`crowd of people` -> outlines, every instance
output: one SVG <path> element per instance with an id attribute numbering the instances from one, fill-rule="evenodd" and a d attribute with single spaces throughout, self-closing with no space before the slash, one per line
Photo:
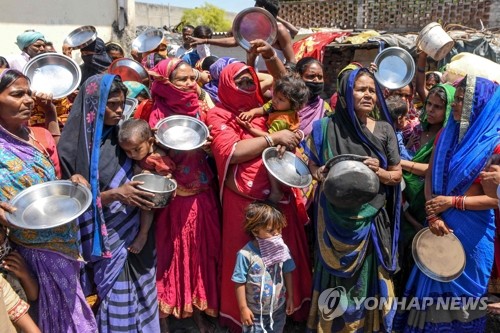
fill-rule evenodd
<path id="1" fill-rule="evenodd" d="M 425 72 L 427 54 L 418 54 L 415 82 L 395 90 L 386 89 L 375 80 L 376 66 L 351 63 L 339 72 L 335 96 L 325 100 L 323 64 L 315 58 L 294 59 L 290 40 L 297 31 L 278 16 L 279 6 L 275 0 L 256 0 L 256 5 L 269 11 L 279 22 L 278 40 L 273 46 L 262 40 L 251 41 L 247 62 L 210 53 L 210 44 L 228 47 L 237 45 L 233 37 L 213 41 L 210 27 L 185 25 L 182 30 L 183 46 L 170 51 L 165 43 L 145 54 L 131 53 L 149 72 L 151 82 L 122 81 L 121 76 L 106 73 L 112 61 L 125 56 L 124 47 L 98 39 L 81 50 L 82 81 L 76 93 L 55 101 L 49 93 L 31 91 L 29 78 L 21 72 L 23 65 L 40 53 L 49 52 L 44 34 L 27 30 L 16 39 L 22 54 L 0 61 L 0 332 L 169 332 L 173 320 L 192 318 L 200 332 L 282 332 L 292 323 L 310 332 L 484 332 L 487 311 L 500 312 L 500 303 L 490 303 L 487 307 L 444 309 L 435 303 L 423 308 L 399 308 L 397 298 L 466 298 L 475 301 L 500 292 L 500 241 L 496 240 L 500 191 L 500 89 L 497 83 L 470 75 L 454 83 L 441 82 L 440 72 Z M 17 209 L 8 202 L 26 188 L 60 178 L 87 186 L 93 195 L 90 207 L 76 220 L 50 229 L 24 229 L 8 222 L 6 216 Z M 436 281 L 415 264 L 412 254 L 412 239 L 425 227 L 438 237 L 453 233 L 462 245 L 466 256 L 464 271 L 453 281 Z M 358 156 L 378 183 L 369 200 L 352 205 L 332 201 L 328 184 L 335 156 Z M 156 125 L 164 118 L 178 115 L 193 117 L 206 124 L 210 133 L 202 147 L 191 150 L 166 149 L 154 140 Z M 267 171 L 261 153 L 271 146 L 281 155 L 289 150 L 308 165 L 313 181 L 306 189 L 286 186 Z M 176 194 L 164 208 L 153 208 L 152 195 L 131 178 L 139 173 L 151 173 L 176 180 Z M 139 100 L 135 112 L 126 120 L 124 108 L 127 97 Z M 382 307 L 361 307 L 358 300 L 372 298 L 386 301 Z M 324 299 L 341 290 L 338 300 Z M 71 56 L 73 50 L 64 47 L 64 54 Z"/>

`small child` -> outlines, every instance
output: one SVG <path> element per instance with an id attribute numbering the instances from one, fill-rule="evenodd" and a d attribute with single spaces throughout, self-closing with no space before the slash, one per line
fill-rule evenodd
<path id="1" fill-rule="evenodd" d="M 402 159 L 407 160 L 412 160 L 413 154 L 407 149 L 406 144 L 408 138 L 405 138 L 405 134 L 404 132 L 408 126 L 408 120 L 406 116 L 408 112 L 408 105 L 406 101 L 401 97 L 396 95 L 390 95 L 386 100 L 386 104 L 389 112 L 390 112 L 396 131 L 396 136 L 398 141 L 398 145 L 400 153 Z"/>
<path id="2" fill-rule="evenodd" d="M 294 311 L 292 281 L 292 276 L 291 272 L 295 269 L 295 265 L 290 255 L 288 247 L 284 243 L 280 233 L 286 225 L 286 220 L 284 216 L 277 208 L 262 202 L 255 202 L 247 206 L 244 225 L 245 231 L 256 239 L 247 243 L 238 253 L 232 279 L 236 284 L 236 296 L 241 315 L 241 321 L 243 325 L 243 332 L 253 332 L 257 329 L 269 332 L 283 332 L 286 319 L 286 315 L 291 315 Z"/>
<path id="3" fill-rule="evenodd" d="M 23 301 L 36 301 L 38 298 L 39 288 L 37 280 L 31 275 L 30 271 L 23 258 L 19 253 L 13 250 L 4 227 L 0 225 L 0 273 L 10 285 L 12 288 Z"/>
<path id="4" fill-rule="evenodd" d="M 121 124 L 118 136 L 118 143 L 128 157 L 137 162 L 134 168 L 134 174 L 155 172 L 154 173 L 170 178 L 173 170 L 175 170 L 175 164 L 165 152 L 155 145 L 155 141 L 150 126 L 145 120 L 139 119 L 129 119 Z M 141 219 L 139 233 L 129 248 L 129 251 L 136 254 L 140 252 L 144 246 L 154 217 L 154 212 L 150 210 L 143 210 L 141 213 Z"/>
<path id="5" fill-rule="evenodd" d="M 309 90 L 302 79 L 294 74 L 287 74 L 275 81 L 273 88 L 273 96 L 271 100 L 262 107 L 252 109 L 249 111 L 240 113 L 239 117 L 243 126 L 254 136 L 261 136 L 265 137 L 269 144 L 272 145 L 272 140 L 269 134 L 287 129 L 294 132 L 299 130 L 299 123 L 300 121 L 298 113 L 308 101 L 309 94 Z M 283 194 L 281 191 L 279 183 L 274 177 L 270 176 L 271 192 L 268 198 L 271 202 L 278 202 L 281 198 Z M 264 132 L 252 127 L 249 122 L 256 116 L 261 116 L 267 115 L 268 132 Z"/>

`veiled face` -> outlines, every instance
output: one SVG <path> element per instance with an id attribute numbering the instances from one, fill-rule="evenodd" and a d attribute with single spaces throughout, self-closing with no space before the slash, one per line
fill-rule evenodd
<path id="1" fill-rule="evenodd" d="M 374 108 L 377 102 L 377 98 L 375 84 L 374 79 L 367 75 L 360 75 L 356 80 L 354 86 L 353 93 L 354 107 L 355 113 L 359 116 L 365 116 L 371 112 Z"/>
<path id="2" fill-rule="evenodd" d="M 249 70 L 245 69 L 237 75 L 235 76 L 234 81 L 237 87 L 241 90 L 249 92 L 252 92 L 256 90 L 256 86 L 252 76 Z"/>
<path id="3" fill-rule="evenodd" d="M 174 70 L 172 74 L 171 83 L 176 87 L 181 90 L 189 91 L 194 90 L 196 83 L 196 76 L 193 69 L 190 65 L 186 63 L 182 63 Z"/>

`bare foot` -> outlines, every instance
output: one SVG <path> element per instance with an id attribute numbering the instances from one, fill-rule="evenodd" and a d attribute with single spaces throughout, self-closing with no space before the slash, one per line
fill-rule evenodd
<path id="1" fill-rule="evenodd" d="M 271 192 L 268 198 L 268 200 L 274 203 L 278 203 L 281 199 L 283 197 L 283 193 L 279 188 L 277 189 L 271 189 Z"/>
<path id="2" fill-rule="evenodd" d="M 145 244 L 145 243 L 147 240 L 147 235 L 138 234 L 133 242 L 128 249 L 131 253 L 137 254 L 140 253 Z"/>

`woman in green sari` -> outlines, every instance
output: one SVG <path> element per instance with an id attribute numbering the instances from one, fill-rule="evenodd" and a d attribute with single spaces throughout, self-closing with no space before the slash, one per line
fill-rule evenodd
<path id="1" fill-rule="evenodd" d="M 405 160 L 400 161 L 403 169 L 403 177 L 405 185 L 404 192 L 404 201 L 402 218 L 401 223 L 400 246 L 401 270 L 397 279 L 397 287 L 404 288 L 408 275 L 411 271 L 413 264 L 413 259 L 411 255 L 411 244 L 414 236 L 423 226 L 426 216 L 425 210 L 424 181 L 425 175 L 434 145 L 436 136 L 445 125 L 451 112 L 451 106 L 454 100 L 455 88 L 448 84 L 438 84 L 431 89 L 428 94 L 424 106 L 424 110 L 420 118 L 420 130 L 414 134 L 420 136 L 419 141 L 420 147 L 411 161 Z"/>

